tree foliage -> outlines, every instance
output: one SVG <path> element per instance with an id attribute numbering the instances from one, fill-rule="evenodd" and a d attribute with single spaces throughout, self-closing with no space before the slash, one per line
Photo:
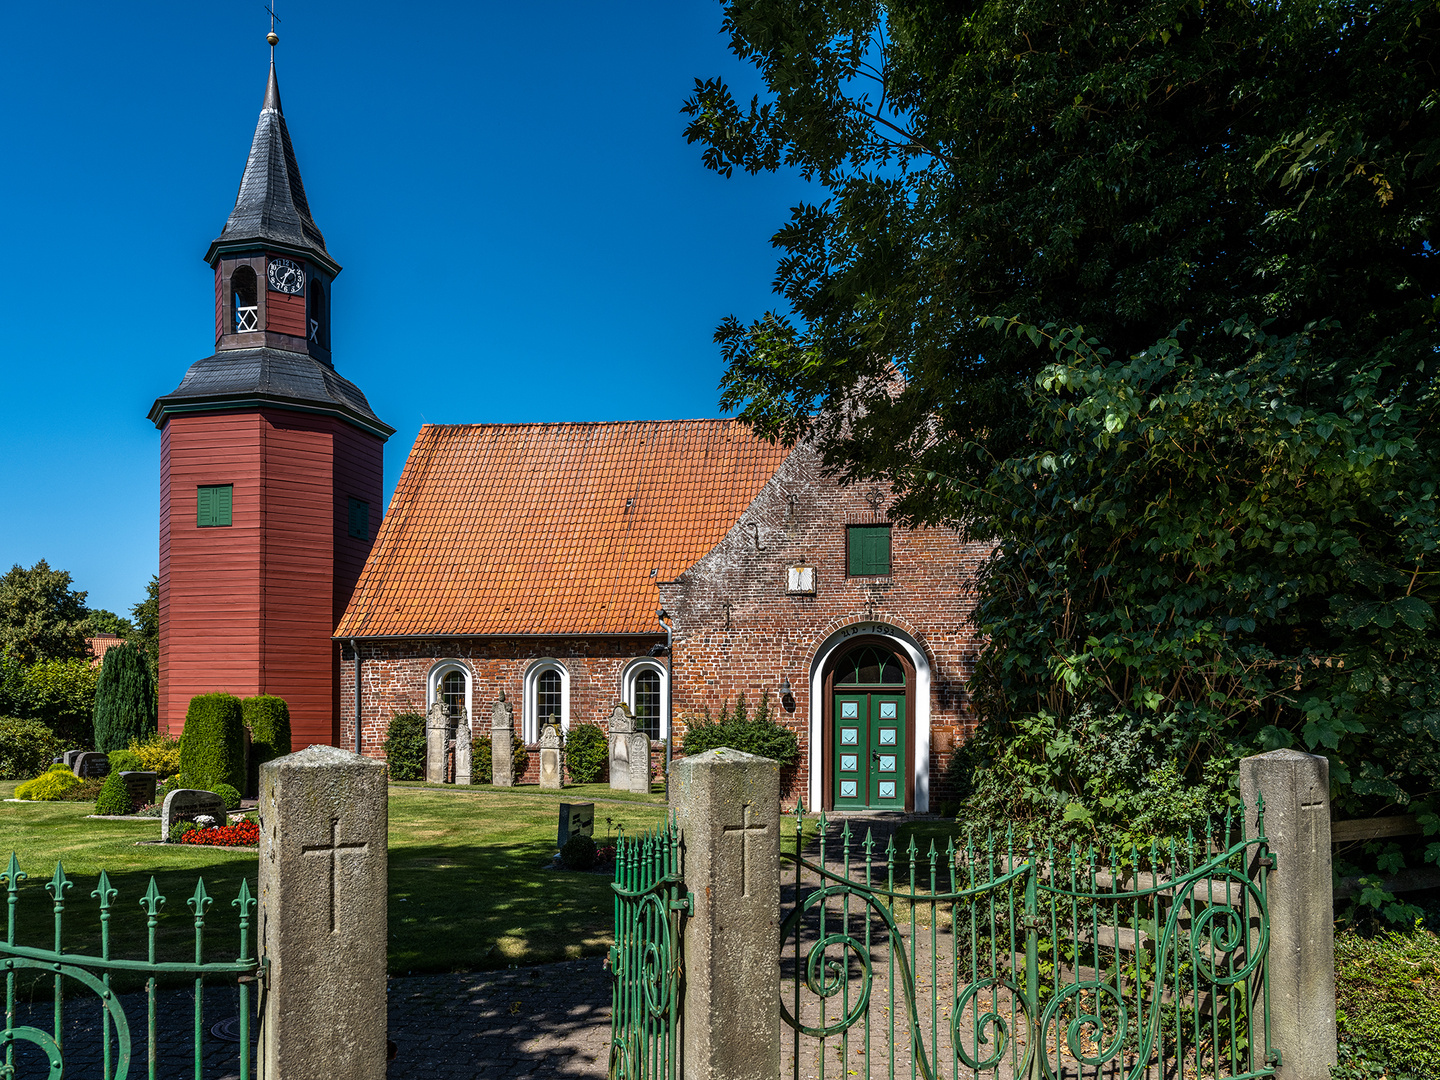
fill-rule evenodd
<path id="1" fill-rule="evenodd" d="M 127 642 L 106 650 L 96 685 L 93 718 L 94 744 L 97 750 L 107 753 L 127 747 L 132 741 L 148 737 L 157 731 L 157 705 L 156 692 L 145 656 L 137 647 Z"/>
<path id="2" fill-rule="evenodd" d="M 1144 3 L 733 0 L 723 18 L 735 54 L 757 67 L 768 93 L 744 106 L 720 80 L 699 81 L 685 107 L 708 166 L 723 173 L 796 168 L 824 190 L 824 200 L 798 205 L 779 232 L 776 288 L 789 310 L 723 322 L 716 335 L 728 363 L 721 401 L 769 437 L 813 439 L 839 477 L 890 481 L 897 521 L 950 525 L 999 545 L 983 579 L 977 619 L 987 638 L 976 681 L 984 723 L 974 759 L 981 792 L 998 809 L 1091 828 L 1123 816 L 1134 792 L 1167 767 L 1202 782 L 1215 761 L 1289 744 L 1327 755 L 1344 811 L 1433 800 L 1440 768 L 1437 511 L 1436 261 L 1430 243 L 1440 148 L 1440 6 L 1432 2 Z"/>
<path id="3" fill-rule="evenodd" d="M 0 580 L 0 651 L 27 665 L 43 660 L 81 658 L 87 656 L 87 625 L 86 592 L 72 590 L 70 573 L 53 569 L 42 559 L 26 570 L 16 563 Z"/>
<path id="4" fill-rule="evenodd" d="M 87 632 L 91 635 L 106 634 L 129 639 L 135 632 L 135 627 L 132 622 L 106 609 L 92 609 L 87 610 L 86 621 Z"/>
<path id="5" fill-rule="evenodd" d="M 133 620 L 134 632 L 125 636 L 142 648 L 148 659 L 152 678 L 158 685 L 159 625 L 158 576 L 152 576 L 146 588 L 146 598 L 132 606 L 131 615 Z"/>
<path id="6" fill-rule="evenodd" d="M 17 699 L 13 702 L 15 715 L 39 721 L 49 727 L 63 740 L 72 746 L 89 746 L 93 735 L 93 713 L 99 672 L 88 660 L 73 658 L 43 660 L 19 669 Z"/>

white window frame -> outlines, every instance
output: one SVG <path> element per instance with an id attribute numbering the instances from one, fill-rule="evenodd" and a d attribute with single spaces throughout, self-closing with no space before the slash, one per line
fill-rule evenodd
<path id="1" fill-rule="evenodd" d="M 657 672 L 660 678 L 660 741 L 664 740 L 668 737 L 670 722 L 669 682 L 664 664 L 653 658 L 643 657 L 632 661 L 622 670 L 620 682 L 620 698 L 633 715 L 634 691 L 635 679 L 639 672 L 649 670 Z"/>
<path id="2" fill-rule="evenodd" d="M 541 674 L 547 671 L 556 671 L 561 677 L 561 727 L 563 732 L 568 732 L 571 720 L 571 694 L 570 675 L 565 665 L 556 659 L 547 657 L 534 661 L 525 672 L 522 711 L 522 737 L 527 744 L 533 744 L 539 741 L 540 734 L 538 724 L 538 681 Z"/>
<path id="3" fill-rule="evenodd" d="M 474 676 L 468 665 L 457 659 L 446 659 L 437 662 L 432 666 L 427 676 L 426 713 L 428 717 L 430 707 L 440 698 L 442 682 L 445 676 L 452 672 L 460 672 L 465 682 L 465 704 L 466 718 L 473 726 L 474 714 L 473 704 Z"/>

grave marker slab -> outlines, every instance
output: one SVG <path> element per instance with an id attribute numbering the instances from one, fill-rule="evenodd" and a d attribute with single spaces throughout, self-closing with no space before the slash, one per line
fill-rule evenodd
<path id="1" fill-rule="evenodd" d="M 651 741 L 648 735 L 642 732 L 634 732 L 627 737 L 627 753 L 629 762 L 628 781 L 628 790 L 632 793 L 649 794 L 651 786 L 651 759 L 650 755 Z"/>
<path id="2" fill-rule="evenodd" d="M 107 776 L 110 771 L 109 760 L 106 754 L 95 752 L 82 752 L 76 756 L 72 765 L 73 774 L 82 779 Z"/>
<path id="3" fill-rule="evenodd" d="M 609 743 L 609 768 L 610 786 L 612 790 L 630 790 L 630 769 L 629 738 L 635 731 L 635 722 L 624 703 L 617 703 L 607 721 L 607 727 Z"/>
<path id="4" fill-rule="evenodd" d="M 222 799 L 213 792 L 194 789 L 176 789 L 167 795 L 162 805 L 161 824 L 161 841 L 169 841 L 171 826 L 180 821 L 193 821 L 197 816 L 204 815 L 213 817 L 217 823 L 223 824 L 228 820 Z"/>
<path id="5" fill-rule="evenodd" d="M 571 837 L 577 835 L 594 836 L 594 803 L 569 804 L 561 803 L 559 807 L 559 825 L 557 837 L 557 846 L 562 848 Z"/>
<path id="6" fill-rule="evenodd" d="M 120 774 L 132 803 L 137 806 L 154 804 L 157 787 L 158 773 L 145 771 L 124 771 Z"/>
<path id="7" fill-rule="evenodd" d="M 555 725 L 547 725 L 542 733 L 539 744 L 539 763 L 540 787 L 546 789 L 560 789 L 564 786 L 561 772 L 561 740 L 559 730 Z"/>
<path id="8" fill-rule="evenodd" d="M 447 745 L 449 737 L 449 720 L 447 711 L 443 702 L 437 701 L 431 705 L 427 714 L 425 734 L 426 740 L 426 773 L 425 778 L 428 783 L 445 783 L 447 779 Z"/>
<path id="9" fill-rule="evenodd" d="M 513 708 L 505 699 L 505 693 L 501 691 L 491 713 L 491 762 L 492 784 L 499 787 L 514 786 L 513 753 L 514 749 Z"/>
<path id="10" fill-rule="evenodd" d="M 454 758 L 455 762 L 455 784 L 460 785 L 469 785 L 472 781 L 472 734 L 468 718 L 462 715 L 456 729 Z"/>

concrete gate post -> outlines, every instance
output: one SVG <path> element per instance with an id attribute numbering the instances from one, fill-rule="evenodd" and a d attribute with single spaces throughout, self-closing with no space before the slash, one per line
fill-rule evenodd
<path id="1" fill-rule="evenodd" d="M 259 942 L 268 966 L 257 1059 L 260 1080 L 383 1080 L 386 1074 L 387 1005 L 386 986 L 388 827 L 386 769 L 383 763 L 333 747 L 313 746 L 260 766 Z"/>
<path id="2" fill-rule="evenodd" d="M 672 800 L 683 841 L 685 886 L 694 894 L 694 911 L 686 923 L 684 942 L 685 984 L 681 1035 L 685 1080 L 773 1080 L 779 1074 L 780 1018 L 778 997 L 780 898 L 779 845 L 780 833 L 779 764 L 773 760 L 723 748 L 676 760 L 672 766 Z"/>
<path id="3" fill-rule="evenodd" d="M 1270 940 L 1267 962 L 1272 1044 L 1282 1057 L 1276 1075 L 1279 1080 L 1327 1080 L 1337 1059 L 1330 812 L 1327 759 L 1286 749 L 1246 758 L 1240 764 L 1240 787 L 1246 810 L 1248 835 L 1255 835 L 1258 799 L 1263 798 L 1266 836 L 1275 861 L 1267 879 Z"/>

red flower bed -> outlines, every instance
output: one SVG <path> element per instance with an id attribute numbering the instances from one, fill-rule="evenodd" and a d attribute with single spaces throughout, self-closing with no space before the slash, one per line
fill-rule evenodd
<path id="1" fill-rule="evenodd" d="M 258 822 L 252 819 L 243 819 L 233 825 L 217 826 L 206 829 L 198 828 L 185 832 L 181 839 L 183 844 L 230 847 L 258 845 L 259 831 Z"/>

